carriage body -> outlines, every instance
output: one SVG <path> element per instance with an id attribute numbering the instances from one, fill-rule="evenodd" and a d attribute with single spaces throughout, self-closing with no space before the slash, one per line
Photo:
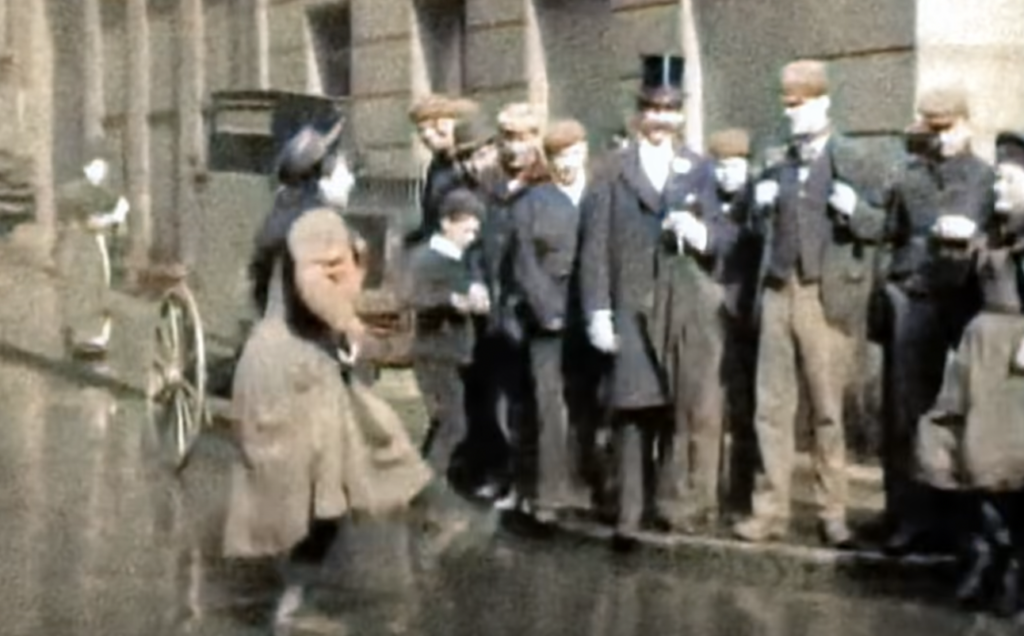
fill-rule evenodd
<path id="1" fill-rule="evenodd" d="M 214 93 L 206 114 L 209 170 L 196 197 L 199 214 L 189 215 L 199 224 L 186 234 L 197 243 L 187 250 L 195 256 L 190 268 L 173 272 L 157 283 L 159 300 L 148 394 L 150 417 L 161 431 L 172 460 L 179 469 L 185 465 L 191 445 L 205 424 L 230 419 L 228 406 L 234 368 L 248 332 L 256 318 L 250 298 L 247 270 L 256 231 L 271 208 L 275 186 L 275 160 L 284 143 L 304 125 L 311 124 L 324 132 L 345 115 L 345 100 L 279 91 L 227 91 Z M 367 243 L 367 274 L 358 312 L 379 343 L 379 356 L 369 363 L 378 368 L 402 368 L 410 365 L 411 319 L 397 298 L 395 265 L 401 250 L 400 229 L 394 221 L 418 206 L 419 183 L 359 180 L 344 218 Z M 341 148 L 352 149 L 350 129 L 342 132 Z"/>

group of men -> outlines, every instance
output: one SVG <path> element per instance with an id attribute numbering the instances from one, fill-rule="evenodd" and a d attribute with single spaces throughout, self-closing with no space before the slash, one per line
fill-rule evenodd
<path id="1" fill-rule="evenodd" d="M 507 104 L 491 125 L 468 100 L 433 95 L 415 104 L 409 114 L 433 157 L 422 194 L 422 226 L 409 235 L 408 298 L 416 314 L 415 371 L 432 419 L 425 451 L 438 472 L 547 522 L 578 503 L 582 484 L 624 537 L 646 525 L 687 533 L 715 529 L 728 499 L 751 513 L 731 527 L 736 536 L 751 543 L 783 538 L 790 532 L 798 405 L 806 395 L 813 437 L 810 451 L 821 540 L 832 547 L 849 547 L 844 397 L 858 370 L 857 348 L 870 338 L 885 351 L 884 459 L 890 551 L 913 551 L 941 528 L 936 511 L 958 509 L 954 541 L 975 547 L 995 545 L 992 517 L 1013 526 L 1005 496 L 1024 484 L 1024 450 L 1015 454 L 1021 432 L 1002 422 L 977 424 L 979 393 L 1019 381 L 1013 359 L 1024 329 L 1020 314 L 1024 282 L 1019 263 L 1024 165 L 1024 138 L 1007 132 L 998 137 L 999 174 L 971 151 L 968 98 L 961 89 L 941 85 L 923 90 L 904 150 L 891 170 L 879 170 L 879 158 L 832 127 L 827 65 L 814 59 L 790 62 L 780 72 L 781 96 L 790 134 L 784 153 L 753 175 L 749 135 L 740 128 L 714 133 L 705 157 L 683 143 L 683 59 L 672 56 L 646 56 L 631 140 L 598 161 L 588 162 L 587 131 L 575 119 L 545 123 L 529 103 Z M 1024 417 L 1022 398 L 1003 390 L 1006 422 Z"/>

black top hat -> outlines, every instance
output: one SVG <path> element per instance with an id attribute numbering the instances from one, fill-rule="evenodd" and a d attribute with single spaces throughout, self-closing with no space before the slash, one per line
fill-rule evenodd
<path id="1" fill-rule="evenodd" d="M 674 108 L 681 108 L 683 99 L 683 82 L 685 63 L 683 57 L 672 55 L 644 55 L 642 59 L 642 79 L 638 99 L 638 107 L 652 106 Z"/>
<path id="2" fill-rule="evenodd" d="M 1024 167 L 1024 133 L 1009 131 L 1000 131 L 996 138 L 996 147 L 997 163 L 1012 163 Z"/>

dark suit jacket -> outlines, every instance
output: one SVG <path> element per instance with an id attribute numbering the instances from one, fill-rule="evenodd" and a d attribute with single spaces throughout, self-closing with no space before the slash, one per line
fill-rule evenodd
<path id="1" fill-rule="evenodd" d="M 434 155 L 428 167 L 426 177 L 420 195 L 421 219 L 420 226 L 405 236 L 405 243 L 409 245 L 427 240 L 440 229 L 440 207 L 446 195 L 456 188 L 467 184 L 466 179 L 462 171 L 454 160 L 443 154 Z"/>
<path id="2" fill-rule="evenodd" d="M 451 304 L 451 295 L 455 293 L 466 294 L 470 284 L 470 273 L 465 260 L 456 260 L 435 250 L 427 242 L 415 247 L 408 262 L 409 270 L 404 295 L 409 307 L 415 312 L 415 327 L 412 354 L 414 359 L 449 362 L 461 365 L 470 363 L 473 347 L 473 331 L 471 318 L 458 312 Z"/>
<path id="3" fill-rule="evenodd" d="M 934 163 L 913 156 L 904 161 L 895 172 L 886 193 L 886 239 L 893 249 L 889 277 L 898 281 L 905 281 L 912 291 L 919 293 L 932 293 L 961 288 L 967 281 L 971 265 L 967 250 L 943 249 L 931 239 L 931 228 L 940 215 L 953 214 L 967 216 L 983 228 L 988 224 L 994 204 L 994 170 L 978 157 L 967 154 Z"/>
<path id="4" fill-rule="evenodd" d="M 588 316 L 598 310 L 612 310 L 621 347 L 615 357 L 610 387 L 610 401 L 615 408 L 640 408 L 666 405 L 668 400 L 663 372 L 657 360 L 649 330 L 653 310 L 659 253 L 662 248 L 662 221 L 667 211 L 693 208 L 699 212 L 717 209 L 716 181 L 711 163 L 688 149 L 679 150 L 664 191 L 659 194 L 645 174 L 640 163 L 637 143 L 618 152 L 594 184 L 584 203 L 586 223 L 582 229 L 580 264 L 583 309 Z"/>
<path id="5" fill-rule="evenodd" d="M 512 284 L 529 330 L 536 331 L 555 321 L 565 324 L 569 301 L 570 281 L 577 249 L 579 220 L 579 211 L 575 203 L 556 185 L 549 182 L 532 187 L 512 209 L 513 234 L 511 243 L 512 255 Z"/>
<path id="6" fill-rule="evenodd" d="M 837 328 L 850 335 L 864 334 L 867 328 L 867 309 L 874 278 L 875 244 L 883 238 L 885 215 L 882 203 L 881 185 L 873 175 L 872 159 L 860 144 L 834 132 L 825 147 L 832 180 L 844 182 L 854 188 L 858 195 L 857 207 L 849 218 L 832 210 L 824 203 L 819 216 L 807 221 L 809 225 L 824 233 L 819 282 L 825 317 Z M 778 202 L 773 206 L 758 210 L 754 218 L 764 238 L 764 256 L 762 260 L 761 289 L 765 285 L 772 256 L 773 233 L 779 230 Z M 793 169 L 788 158 L 767 167 L 761 179 L 783 179 L 784 171 Z"/>

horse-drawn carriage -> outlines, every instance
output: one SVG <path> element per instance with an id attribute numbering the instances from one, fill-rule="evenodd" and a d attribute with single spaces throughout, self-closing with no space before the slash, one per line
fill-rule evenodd
<path id="1" fill-rule="evenodd" d="M 179 470 L 186 464 L 189 452 L 204 426 L 228 419 L 232 371 L 252 320 L 239 319 L 239 333 L 227 338 L 208 333 L 195 289 L 204 286 L 202 271 L 178 271 L 157 284 L 159 302 L 147 396 L 149 418 L 168 449 L 171 460 Z M 272 179 L 276 157 L 285 143 L 304 125 L 312 125 L 323 132 L 344 117 L 344 102 L 330 98 L 275 91 L 233 91 L 214 94 L 207 116 L 210 180 L 224 173 L 255 175 Z M 393 289 L 389 255 L 397 244 L 392 214 L 378 201 L 360 207 L 360 187 L 358 183 L 345 219 L 367 243 L 369 254 L 364 292 L 357 311 L 379 341 L 379 354 L 371 363 L 374 369 L 408 366 L 409 316 L 401 310 Z M 251 256 L 252 240 L 228 256 L 240 270 L 245 268 Z M 194 235 L 209 235 L 211 219 L 204 209 Z M 405 205 L 415 206 L 416 183 L 407 186 Z M 350 135 L 343 133 L 341 148 L 351 148 Z M 236 316 L 244 316 L 252 307 L 237 306 Z M 269 205 L 256 213 L 262 218 L 270 211 Z M 249 187 L 261 188 L 259 179 Z"/>

